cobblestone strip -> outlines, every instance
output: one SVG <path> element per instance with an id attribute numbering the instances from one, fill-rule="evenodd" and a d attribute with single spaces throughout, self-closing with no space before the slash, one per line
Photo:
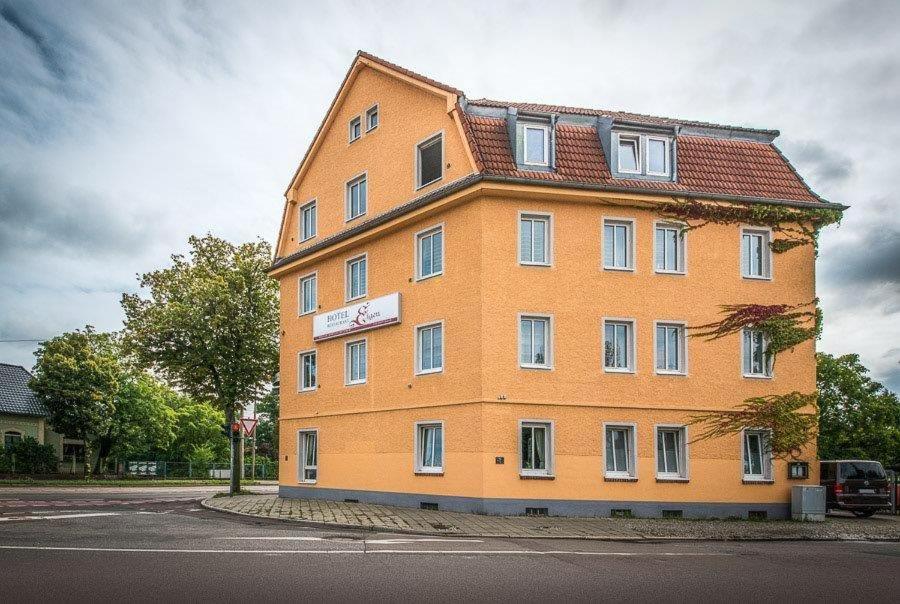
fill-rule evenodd
<path id="1" fill-rule="evenodd" d="M 217 497 L 204 500 L 202 506 L 215 510 L 251 516 L 325 524 L 332 527 L 355 528 L 402 533 L 473 537 L 558 538 L 571 539 L 630 540 L 863 540 L 900 541 L 900 518 L 880 517 L 865 520 L 831 517 L 824 523 L 780 521 L 760 522 L 749 521 L 531 517 L 504 517 L 321 500 L 282 499 L 274 495 L 242 495 L 233 497 Z"/>

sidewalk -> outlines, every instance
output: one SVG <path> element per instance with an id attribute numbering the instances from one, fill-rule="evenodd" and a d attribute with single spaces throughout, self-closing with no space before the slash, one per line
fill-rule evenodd
<path id="1" fill-rule="evenodd" d="M 868 519 L 831 516 L 823 523 L 780 521 L 629 519 L 617 518 L 505 517 L 423 510 L 379 505 L 318 500 L 283 499 L 273 495 L 244 495 L 233 497 L 208 498 L 202 502 L 202 506 L 219 511 L 257 517 L 322 524 L 328 526 L 400 533 L 466 537 L 551 538 L 611 540 L 669 539 L 674 540 L 865 540 L 900 541 L 900 517 L 878 516 Z"/>

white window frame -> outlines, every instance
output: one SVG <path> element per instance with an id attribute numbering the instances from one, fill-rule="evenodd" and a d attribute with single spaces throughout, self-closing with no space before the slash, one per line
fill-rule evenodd
<path id="1" fill-rule="evenodd" d="M 369 191 L 367 171 L 358 174 L 345 182 L 345 222 L 349 222 L 367 214 L 368 212 L 368 196 Z M 366 184 L 366 194 L 365 209 L 360 213 L 355 215 L 351 215 L 351 192 L 352 186 L 364 181 Z"/>
<path id="2" fill-rule="evenodd" d="M 319 381 L 318 376 L 317 349 L 309 349 L 298 352 L 297 357 L 298 361 L 297 390 L 298 393 L 313 392 L 317 390 Z M 315 377 L 315 384 L 312 386 L 306 386 L 304 383 L 304 359 L 310 356 L 314 357 L 316 370 Z"/>
<path id="3" fill-rule="evenodd" d="M 445 175 L 445 141 L 444 130 L 440 130 L 419 141 L 414 148 L 414 152 L 415 172 L 414 176 L 415 180 L 415 189 L 418 190 L 426 187 L 443 180 Z M 441 159 L 440 166 L 441 170 L 439 178 L 426 182 L 421 182 L 421 148 L 439 138 L 440 140 Z"/>
<path id="4" fill-rule="evenodd" d="M 743 328 L 740 333 L 740 349 L 741 373 L 744 378 L 755 379 L 772 379 L 774 376 L 774 359 L 770 354 L 764 364 L 763 373 L 749 373 L 745 371 L 746 353 L 744 342 L 745 342 L 745 332 L 756 332 L 760 333 L 763 339 L 764 350 L 768 350 L 770 343 L 764 332 L 751 328 Z"/>
<path id="5" fill-rule="evenodd" d="M 653 337 L 653 345 L 654 367 L 655 373 L 662 375 L 687 375 L 688 371 L 688 347 L 687 324 L 685 321 L 672 320 L 658 320 L 654 322 Z M 678 327 L 681 331 L 679 341 L 681 355 L 679 356 L 680 366 L 678 370 L 659 369 L 658 346 L 658 327 Z"/>
<path id="6" fill-rule="evenodd" d="M 637 322 L 635 318 L 615 317 L 603 317 L 601 323 L 602 328 L 601 335 L 601 362 L 604 372 L 611 373 L 616 373 L 635 374 L 637 370 L 636 340 Z M 605 356 L 606 328 L 608 323 L 617 324 L 625 324 L 629 325 L 629 348 L 627 356 L 628 365 L 626 368 L 608 367 L 606 365 Z"/>
<path id="7" fill-rule="evenodd" d="M 545 166 L 549 166 L 549 148 L 550 130 L 548 126 L 532 124 L 523 124 L 522 143 L 522 159 L 524 165 Z M 532 162 L 528 161 L 528 130 L 538 130 L 543 131 L 544 136 L 543 141 L 543 161 L 539 162 Z"/>
<path id="8" fill-rule="evenodd" d="M 745 482 L 773 482 L 773 459 L 770 447 L 772 445 L 766 445 L 766 441 L 771 441 L 771 431 L 767 429 L 755 428 L 746 428 L 741 431 L 741 438 L 740 442 L 741 452 L 741 468 L 742 480 Z M 762 437 L 760 441 L 761 461 L 761 466 L 762 474 L 749 474 L 745 473 L 746 457 L 746 448 L 747 438 L 749 434 L 758 434 Z"/>
<path id="9" fill-rule="evenodd" d="M 419 231 L 414 234 L 414 256 L 415 278 L 416 282 L 421 281 L 444 274 L 445 258 L 445 234 L 444 223 L 440 223 Z M 440 248 L 441 254 L 441 270 L 425 275 L 422 274 L 421 250 L 420 245 L 421 240 L 438 232 L 441 232 L 441 244 Z"/>
<path id="10" fill-rule="evenodd" d="M 345 301 L 348 302 L 365 298 L 368 294 L 368 279 L 369 275 L 368 262 L 368 253 L 364 253 L 350 258 L 345 261 Z M 351 296 L 352 291 L 351 282 L 351 272 L 350 268 L 351 264 L 361 260 L 365 261 L 365 278 L 363 284 L 363 292 L 356 296 Z"/>
<path id="11" fill-rule="evenodd" d="M 654 467 L 657 479 L 673 481 L 689 481 L 689 447 L 688 426 L 683 424 L 656 424 L 654 427 Z M 675 473 L 659 471 L 659 435 L 661 431 L 677 431 L 679 432 L 680 444 L 678 453 L 681 457 L 678 472 Z"/>
<path id="12" fill-rule="evenodd" d="M 620 133 L 616 133 L 616 148 L 617 172 L 623 174 L 642 174 L 643 170 L 642 159 L 643 161 L 642 142 L 642 137 L 638 134 Z M 635 152 L 636 170 L 623 169 L 621 161 L 621 150 L 620 148 L 622 139 L 634 141 L 636 146 Z"/>
<path id="13" fill-rule="evenodd" d="M 768 281 L 772 280 L 773 268 L 773 256 L 771 248 L 771 243 L 773 239 L 773 232 L 771 228 L 765 227 L 758 227 L 746 226 L 741 228 L 740 232 L 739 259 L 741 276 L 746 279 Z M 763 239 L 762 246 L 763 254 L 762 275 L 753 275 L 748 273 L 744 264 L 744 235 L 750 235 L 761 236 Z"/>
<path id="14" fill-rule="evenodd" d="M 525 369 L 552 370 L 554 361 L 553 344 L 554 320 L 552 314 L 534 313 L 523 312 L 518 314 L 516 326 L 518 344 L 516 353 L 519 367 Z M 522 347 L 523 343 L 522 339 L 521 326 L 523 320 L 537 320 L 546 321 L 547 325 L 545 331 L 546 339 L 545 346 L 546 358 L 543 364 L 522 362 Z M 532 359 L 533 357 L 533 331 L 532 329 Z"/>
<path id="15" fill-rule="evenodd" d="M 301 243 L 317 237 L 317 200 L 315 198 L 299 207 L 299 233 L 298 233 Z M 306 213 L 311 207 L 315 213 L 312 223 L 312 234 L 305 236 L 305 223 Z"/>
<path id="16" fill-rule="evenodd" d="M 654 272 L 658 274 L 668 274 L 683 275 L 687 274 L 687 244 L 688 232 L 683 230 L 685 225 L 676 222 L 662 221 L 654 221 L 653 230 L 653 249 L 652 260 Z M 656 262 L 658 244 L 656 234 L 658 229 L 676 230 L 676 255 L 680 263 L 678 263 L 679 269 L 675 270 L 665 269 L 658 268 Z"/>
<path id="17" fill-rule="evenodd" d="M 601 259 L 601 265 L 604 270 L 634 272 L 635 270 L 635 257 L 636 253 L 635 234 L 635 218 L 613 217 L 603 217 L 601 224 L 601 243 L 600 247 Z M 608 265 L 605 253 L 605 244 L 606 236 L 605 229 L 607 225 L 616 226 L 625 226 L 628 240 L 626 247 L 627 262 L 625 267 L 612 266 Z"/>
<path id="18" fill-rule="evenodd" d="M 318 480 L 318 449 L 319 439 L 318 434 L 319 430 L 316 428 L 304 428 L 297 431 L 297 452 L 298 458 L 297 462 L 298 482 L 304 484 L 316 484 Z M 315 448 L 316 458 L 316 464 L 308 466 L 306 464 L 305 435 L 314 433 L 316 446 Z M 305 474 L 307 469 L 314 469 L 316 472 L 316 479 L 306 479 Z"/>
<path id="19" fill-rule="evenodd" d="M 366 384 L 368 381 L 369 370 L 368 353 L 368 339 L 365 338 L 351 340 L 344 343 L 344 357 L 345 375 L 344 386 L 350 386 Z M 364 348 L 364 354 L 363 356 L 365 368 L 365 376 L 361 379 L 351 380 L 351 364 L 352 360 L 350 352 L 351 346 L 363 344 Z"/>
<path id="20" fill-rule="evenodd" d="M 670 151 L 671 141 L 668 137 L 658 136 L 651 136 L 649 135 L 645 137 L 646 141 L 645 148 L 645 158 L 646 174 L 654 176 L 671 176 L 671 166 Z M 659 141 L 664 143 L 664 161 L 665 167 L 663 172 L 655 172 L 650 170 L 650 141 Z"/>
<path id="21" fill-rule="evenodd" d="M 315 313 L 318 308 L 318 300 L 317 287 L 318 283 L 317 276 L 317 271 L 312 271 L 314 272 L 302 276 L 298 278 L 298 316 L 302 316 Z M 303 283 L 311 279 L 314 281 L 313 292 L 313 307 L 309 310 L 304 310 L 304 300 Z"/>
<path id="22" fill-rule="evenodd" d="M 602 422 L 602 437 L 601 460 L 604 478 L 636 481 L 638 478 L 638 458 L 637 453 L 638 431 L 636 422 L 618 421 Z M 607 461 L 608 461 L 607 448 L 609 433 L 610 429 L 626 429 L 630 436 L 627 449 L 629 467 L 626 471 L 612 470 L 608 470 Z"/>
<path id="23" fill-rule="evenodd" d="M 519 264 L 525 266 L 536 266 L 549 267 L 553 265 L 553 244 L 554 234 L 553 221 L 553 213 L 529 211 L 518 211 L 518 221 L 516 247 L 516 256 Z M 521 247 L 522 237 L 522 223 L 524 219 L 531 220 L 543 220 L 546 224 L 546 232 L 544 244 L 545 261 L 541 262 L 522 259 L 522 251 Z M 531 256 L 534 256 L 533 252 L 534 248 L 532 235 L 532 243 Z"/>
<path id="24" fill-rule="evenodd" d="M 419 474 L 443 474 L 445 465 L 446 454 L 445 439 L 445 428 L 443 420 L 422 420 L 414 422 L 414 473 Z M 439 427 L 441 436 L 441 452 L 442 454 L 440 466 L 423 466 L 424 457 L 422 447 L 424 446 L 422 437 L 424 429 Z"/>
<path id="25" fill-rule="evenodd" d="M 365 128 L 366 134 L 378 128 L 380 124 L 380 108 L 378 102 L 365 111 Z M 370 116 L 374 113 L 377 117 L 377 122 L 374 126 L 370 126 Z"/>
<path id="26" fill-rule="evenodd" d="M 554 476 L 555 462 L 555 457 L 554 453 L 555 445 L 555 424 L 552 420 L 540 419 L 518 419 L 517 442 L 517 447 L 518 467 L 520 476 L 531 476 L 550 477 Z M 545 444 L 546 448 L 545 455 L 546 460 L 544 469 L 527 469 L 523 467 L 524 463 L 524 459 L 522 453 L 522 429 L 526 427 L 540 427 L 545 428 L 546 432 Z"/>
<path id="27" fill-rule="evenodd" d="M 362 137 L 363 129 L 362 120 L 362 116 L 358 115 L 349 120 L 348 125 L 348 144 L 351 144 Z M 356 136 L 354 136 L 354 124 L 358 124 L 359 128 L 359 134 Z"/>
<path id="28" fill-rule="evenodd" d="M 443 372 L 446 359 L 445 354 L 445 333 L 443 320 L 439 320 L 417 325 L 414 328 L 414 366 L 416 375 L 426 375 Z M 429 369 L 422 369 L 422 362 L 420 347 L 420 334 L 422 330 L 435 327 L 441 327 L 441 366 Z"/>

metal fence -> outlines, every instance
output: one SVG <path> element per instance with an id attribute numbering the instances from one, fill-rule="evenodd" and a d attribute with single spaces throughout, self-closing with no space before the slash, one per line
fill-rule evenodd
<path id="1" fill-rule="evenodd" d="M 229 479 L 231 472 L 230 464 L 224 463 L 201 463 L 193 462 L 149 461 L 125 461 L 120 468 L 119 472 L 126 477 L 166 479 Z M 243 478 L 248 479 L 275 480 L 278 476 L 278 462 L 262 458 L 258 458 L 255 465 L 245 462 Z"/>

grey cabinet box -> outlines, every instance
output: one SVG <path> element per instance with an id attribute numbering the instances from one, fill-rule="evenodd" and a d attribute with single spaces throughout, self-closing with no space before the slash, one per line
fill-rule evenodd
<path id="1" fill-rule="evenodd" d="M 791 506 L 792 520 L 814 521 L 824 521 L 826 510 L 825 487 L 821 486 L 814 486 L 798 485 L 792 487 Z"/>

